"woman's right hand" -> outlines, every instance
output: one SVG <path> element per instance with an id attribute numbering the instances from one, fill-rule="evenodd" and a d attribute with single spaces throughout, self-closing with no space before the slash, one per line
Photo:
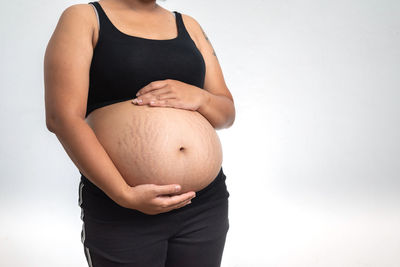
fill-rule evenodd
<path id="1" fill-rule="evenodd" d="M 182 194 L 177 194 L 181 188 L 179 185 L 175 184 L 166 185 L 144 184 L 133 186 L 133 187 L 128 185 L 122 200 L 118 204 L 126 208 L 135 209 L 149 215 L 153 215 L 161 213 L 180 208 L 186 205 L 191 203 L 191 199 L 196 195 L 194 191 L 190 191 Z"/>

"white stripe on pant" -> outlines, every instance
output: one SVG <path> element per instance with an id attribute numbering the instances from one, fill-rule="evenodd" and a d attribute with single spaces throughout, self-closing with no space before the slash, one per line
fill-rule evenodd
<path id="1" fill-rule="evenodd" d="M 85 225 L 83 220 L 84 216 L 84 211 L 82 207 L 81 210 L 81 218 L 82 222 L 81 241 L 84 247 L 84 251 L 86 258 L 88 262 L 89 267 L 93 267 L 93 266 L 90 254 L 89 248 L 85 247 L 84 243 L 85 239 Z M 79 198 L 78 202 L 80 207 L 82 203 L 83 202 L 82 193 L 82 189 L 84 185 L 81 181 L 80 183 L 79 188 Z"/>

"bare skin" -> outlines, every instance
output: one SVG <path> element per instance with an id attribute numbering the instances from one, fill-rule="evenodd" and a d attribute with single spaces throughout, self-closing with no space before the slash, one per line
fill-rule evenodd
<path id="1" fill-rule="evenodd" d="M 144 184 L 132 187 L 127 184 L 85 120 L 86 107 L 88 91 L 90 65 L 98 36 L 98 29 L 97 20 L 92 6 L 87 4 L 77 4 L 69 7 L 63 12 L 47 46 L 44 61 L 45 98 L 46 112 L 46 124 L 48 129 L 55 134 L 71 159 L 81 172 L 112 199 L 121 206 L 141 211 L 147 214 L 158 214 L 182 207 L 188 204 L 195 195 L 193 191 L 180 194 L 176 188 L 177 184 L 164 185 Z M 232 96 L 226 86 L 214 50 L 204 32 L 194 19 L 186 15 L 182 17 L 188 26 L 189 32 L 201 51 L 206 62 L 207 70 L 205 85 L 206 90 L 202 96 L 198 111 L 209 120 L 215 128 L 221 128 L 228 127 L 233 124 L 235 113 Z M 173 13 L 155 4 L 155 0 L 103 0 L 99 1 L 105 9 L 112 11 L 109 16 L 122 32 L 129 34 L 155 39 L 168 39 L 176 36 Z M 150 94 L 144 94 L 146 101 L 150 101 Z M 137 29 L 136 33 L 128 29 Z M 161 101 L 154 105 L 162 105 Z M 138 29 L 143 29 L 140 33 Z"/>

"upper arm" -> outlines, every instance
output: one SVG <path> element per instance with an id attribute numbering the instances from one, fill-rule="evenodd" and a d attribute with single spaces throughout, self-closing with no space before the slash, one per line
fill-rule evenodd
<path id="1" fill-rule="evenodd" d="M 206 75 L 204 85 L 204 89 L 216 95 L 222 95 L 227 97 L 233 101 L 233 98 L 225 82 L 222 70 L 220 65 L 216 54 L 211 42 L 203 29 L 199 23 L 192 17 L 186 14 L 182 14 L 183 19 L 191 35 L 193 34 L 196 44 L 204 59 L 206 66 Z"/>
<path id="2" fill-rule="evenodd" d="M 75 4 L 65 9 L 61 15 L 54 31 L 47 45 L 44 57 L 44 75 L 45 97 L 46 123 L 48 127 L 51 126 L 59 120 L 72 116 L 85 117 L 89 82 L 89 73 L 93 50 L 92 40 L 93 32 L 93 21 L 90 16 L 93 15 L 93 8 L 86 4 Z"/>

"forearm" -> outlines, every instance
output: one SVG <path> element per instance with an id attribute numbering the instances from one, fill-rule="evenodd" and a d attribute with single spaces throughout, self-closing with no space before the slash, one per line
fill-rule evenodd
<path id="1" fill-rule="evenodd" d="M 215 95 L 205 90 L 201 90 L 202 98 L 202 103 L 200 107 L 197 111 L 203 115 L 210 123 L 215 129 L 221 129 L 230 127 L 233 123 L 235 119 L 235 110 L 234 103 L 228 97 L 219 95 Z"/>
<path id="2" fill-rule="evenodd" d="M 98 140 L 95 134 L 88 124 L 83 119 L 78 118 L 65 121 L 65 120 L 53 128 L 52 133 L 53 131 L 69 156 L 78 169 L 93 183 L 108 195 L 112 199 L 116 202 L 122 198 L 125 192 L 125 188 L 129 186 L 125 181 L 104 149 Z"/>

